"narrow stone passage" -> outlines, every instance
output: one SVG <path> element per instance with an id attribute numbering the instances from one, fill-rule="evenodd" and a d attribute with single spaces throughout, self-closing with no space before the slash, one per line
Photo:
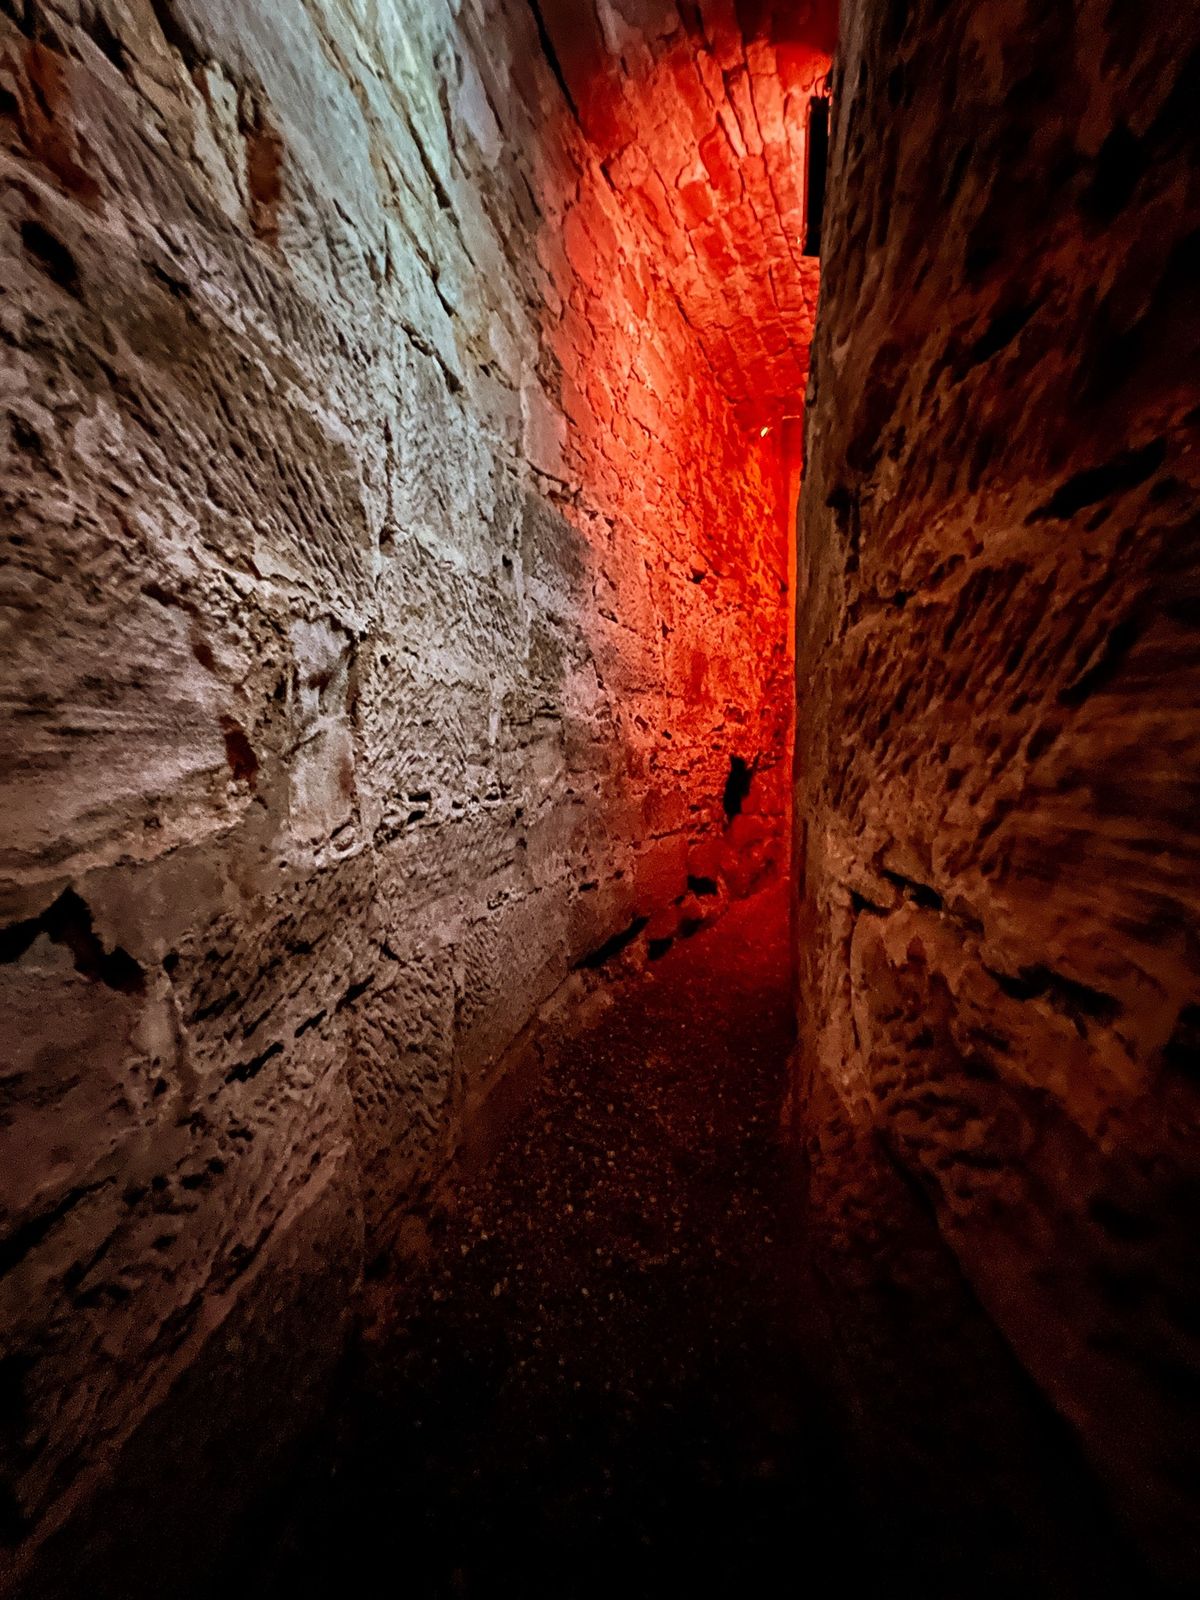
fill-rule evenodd
<path id="1" fill-rule="evenodd" d="M 1200 6 L 1149 0 L 0 0 L 0 1600 L 410 1600 L 757 1600 L 776 1591 L 931 1600 L 1190 1600 L 1200 1592 L 1200 199 Z"/>
<path id="2" fill-rule="evenodd" d="M 785 1160 L 777 1138 L 790 1036 L 784 894 L 775 888 L 733 909 L 721 923 L 675 948 L 623 993 L 540 1091 L 488 1171 L 465 1188 L 460 1207 L 437 1234 L 429 1267 L 407 1283 L 379 1291 L 379 1314 L 338 1447 L 338 1468 L 294 1531 L 278 1593 L 345 1583 L 348 1559 L 385 1572 L 404 1561 L 406 1594 L 440 1596 L 630 1595 L 766 1593 L 803 1537 L 809 1566 L 847 1569 L 855 1554 L 833 1530 L 847 1514 L 833 1443 L 806 1355 Z"/>

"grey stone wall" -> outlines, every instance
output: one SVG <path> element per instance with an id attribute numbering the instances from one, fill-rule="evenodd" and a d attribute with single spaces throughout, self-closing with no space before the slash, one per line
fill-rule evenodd
<path id="1" fill-rule="evenodd" d="M 98 1552 L 144 1532 L 120 1486 L 147 1484 L 140 1514 L 166 1550 L 189 1548 L 171 1516 L 213 1512 L 202 1486 L 286 1432 L 314 1399 L 367 1248 L 387 1240 L 417 1186 L 442 1169 L 536 1016 L 565 1017 L 620 935 L 669 940 L 777 860 L 784 795 L 787 568 L 776 439 L 738 425 L 631 208 L 621 205 L 564 101 L 526 5 L 311 0 L 6 0 L 0 7 L 4 582 L 3 1064 L 0 1091 L 0 1527 L 11 1582 L 79 1567 L 78 1522 Z M 750 798 L 731 829 L 721 802 L 734 755 L 755 773 Z M 168 1494 L 164 1456 L 188 1462 Z"/>

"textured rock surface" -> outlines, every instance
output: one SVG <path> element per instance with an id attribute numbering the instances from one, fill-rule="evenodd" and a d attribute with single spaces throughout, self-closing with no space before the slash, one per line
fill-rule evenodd
<path id="1" fill-rule="evenodd" d="M 931 1420 L 958 1409 L 976 1448 L 1006 1409 L 1010 1460 L 1023 1371 L 1066 1421 L 1138 1543 L 1175 1582 L 1195 1578 L 1200 1374 L 1195 1233 L 1200 1207 L 1200 1102 L 1198 1098 L 1200 703 L 1195 443 L 1198 213 L 1194 88 L 1199 38 L 1194 12 L 1108 3 L 1042 8 L 993 0 L 983 5 L 850 6 L 842 21 L 823 307 L 813 357 L 800 561 L 802 736 L 798 809 L 807 813 L 799 940 L 804 984 L 801 1094 L 813 1167 L 813 1200 L 844 1347 L 858 1358 L 867 1407 L 891 1419 L 894 1457 L 927 1470 Z M 963 1469 L 943 1461 L 943 1486 Z"/>
<path id="2" fill-rule="evenodd" d="M 600 0 L 593 6 L 570 0 L 539 0 L 545 33 L 577 116 L 602 161 L 604 175 L 618 199 L 643 220 L 662 267 L 719 384 L 747 422 L 766 423 L 801 410 L 820 275 L 816 258 L 804 257 L 804 145 L 809 98 L 824 82 L 836 33 L 837 5 L 829 0 L 704 0 L 694 4 L 657 0 Z"/>
<path id="3" fill-rule="evenodd" d="M 748 365 L 717 371 L 677 286 L 682 272 L 712 299 L 721 272 L 676 261 L 568 111 L 525 4 L 346 0 L 5 0 L 0 6 L 5 602 L 4 1060 L 0 1109 L 0 1536 L 19 1570 L 111 1467 L 132 1483 L 160 1425 L 219 1481 L 221 1454 L 182 1417 L 284 1415 L 324 1363 L 367 1236 L 380 1238 L 413 1177 L 438 1168 L 540 1008 L 566 1009 L 593 969 L 634 935 L 653 954 L 777 860 L 786 790 L 787 559 L 778 432 L 762 437 L 734 414 Z M 639 160 L 673 216 L 688 203 L 694 123 L 656 131 Z M 270 1341 L 311 1358 L 311 1372 L 235 1356 Z M 713 149 L 733 136 L 728 107 L 708 102 Z M 729 79 L 766 93 L 762 51 Z M 123 1531 L 121 1501 L 106 1505 L 98 1538 Z M 779 105 L 759 141 L 779 153 Z M 746 183 L 764 196 L 757 144 Z"/>

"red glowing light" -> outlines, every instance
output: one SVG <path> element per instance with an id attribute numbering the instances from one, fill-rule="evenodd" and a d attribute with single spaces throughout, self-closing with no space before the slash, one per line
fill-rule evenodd
<path id="1" fill-rule="evenodd" d="M 585 538 L 594 587 L 605 599 L 588 641 L 597 669 L 620 694 L 620 739 L 629 773 L 656 785 L 664 818 L 686 826 L 687 810 L 678 788 L 698 782 L 694 762 L 711 762 L 702 789 L 719 794 L 731 751 L 761 754 L 753 801 L 764 812 L 726 828 L 721 869 L 728 877 L 781 826 L 787 792 L 794 517 L 800 470 L 799 427 L 818 290 L 818 263 L 802 254 L 806 130 L 810 97 L 827 75 L 829 37 L 807 7 L 705 0 L 702 24 L 686 27 L 665 0 L 646 0 L 636 31 L 571 0 L 542 0 L 544 32 L 565 92 L 559 122 L 550 128 L 538 187 L 546 218 L 538 253 L 553 290 L 541 341 L 559 380 L 565 427 L 561 473 L 573 490 L 563 508 Z M 670 745 L 660 735 L 664 689 L 670 709 Z M 564 170 L 578 175 L 564 190 Z"/>

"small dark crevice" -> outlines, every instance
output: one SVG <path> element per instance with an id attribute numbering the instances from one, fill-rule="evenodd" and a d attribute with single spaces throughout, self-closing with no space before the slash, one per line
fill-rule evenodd
<path id="1" fill-rule="evenodd" d="M 260 1054 L 246 1062 L 235 1064 L 225 1075 L 225 1083 L 245 1082 L 254 1078 L 269 1061 L 283 1052 L 283 1043 L 275 1042 Z"/>
<path id="2" fill-rule="evenodd" d="M 0 1484 L 0 1546 L 14 1548 L 25 1539 L 32 1525 L 22 1508 L 14 1490 L 7 1484 Z"/>
<path id="3" fill-rule="evenodd" d="M 1183 1006 L 1171 1035 L 1163 1051 L 1163 1063 L 1167 1068 L 1200 1085 L 1200 1001 Z"/>
<path id="4" fill-rule="evenodd" d="M 754 765 L 746 762 L 741 756 L 733 755 L 730 758 L 730 769 L 725 783 L 722 802 L 727 821 L 731 821 L 741 813 L 745 801 L 749 795 L 755 772 Z"/>
<path id="5" fill-rule="evenodd" d="M 90 981 L 101 983 L 117 992 L 140 995 L 145 992 L 145 976 L 141 965 L 122 947 L 107 951 L 93 929 L 91 912 L 85 901 L 70 888 L 39 916 L 21 921 L 0 929 L 0 963 L 14 962 L 22 956 L 40 934 L 70 951 L 77 971 Z"/>
<path id="6" fill-rule="evenodd" d="M 216 675 L 218 671 L 218 666 L 215 654 L 210 644 L 199 632 L 198 628 L 193 627 L 188 640 L 194 657 L 204 670 Z"/>
<path id="7" fill-rule="evenodd" d="M 363 1279 L 367 1282 L 374 1282 L 382 1279 L 394 1270 L 396 1264 L 395 1259 L 390 1251 L 385 1249 L 372 1256 L 365 1264 L 363 1268 Z"/>
<path id="8" fill-rule="evenodd" d="M 241 995 L 235 991 L 224 994 L 213 1001 L 196 1009 L 187 1019 L 189 1026 L 194 1026 L 222 1015 L 237 1001 L 241 999 Z"/>
<path id="9" fill-rule="evenodd" d="M 65 243 L 35 218 L 25 218 L 18 229 L 25 249 L 38 263 L 52 281 L 76 298 L 83 299 L 82 285 L 77 263 L 72 253 Z"/>
<path id="10" fill-rule="evenodd" d="M 34 38 L 37 32 L 34 14 L 34 0 L 0 0 L 0 14 L 8 18 L 26 38 Z"/>
<path id="11" fill-rule="evenodd" d="M 27 1384 L 34 1367 L 34 1359 L 25 1351 L 15 1351 L 0 1357 L 0 1435 L 6 1455 L 11 1453 L 13 1444 L 25 1435 L 29 1425 L 30 1401 Z M 25 1512 L 15 1491 L 8 1482 L 0 1482 L 0 1547 L 12 1549 L 26 1537 L 32 1524 Z"/>
<path id="12" fill-rule="evenodd" d="M 1032 512 L 1026 519 L 1027 526 L 1046 520 L 1067 520 L 1082 510 L 1136 488 L 1153 475 L 1163 463 L 1167 449 L 1165 440 L 1159 438 L 1140 448 L 1126 451 L 1098 467 L 1087 469 L 1066 480 L 1046 503 Z"/>
<path id="13" fill-rule="evenodd" d="M 699 897 L 716 896 L 720 890 L 716 879 L 705 876 L 698 876 L 689 874 L 687 880 L 687 886 L 690 892 Z"/>
<path id="14" fill-rule="evenodd" d="M 649 918 L 644 916 L 635 917 L 626 928 L 615 934 L 594 950 L 576 962 L 576 968 L 591 969 L 598 969 L 626 949 L 638 936 L 648 924 Z"/>
<path id="15" fill-rule="evenodd" d="M 112 1179 L 105 1179 L 92 1184 L 79 1186 L 70 1190 L 51 1208 L 26 1220 L 0 1241 L 0 1278 L 15 1269 L 69 1213 L 84 1200 L 110 1183 Z"/>
<path id="16" fill-rule="evenodd" d="M 856 914 L 866 913 L 871 915 L 884 916 L 889 915 L 892 908 L 885 907 L 872 901 L 857 890 L 851 889 L 850 894 L 851 907 Z"/>
<path id="17" fill-rule="evenodd" d="M 424 337 L 414 325 L 401 318 L 400 325 L 413 347 L 436 364 L 451 394 L 460 394 L 464 387 L 462 380 L 447 363 L 440 351 Z"/>
<path id="18" fill-rule="evenodd" d="M 1047 722 L 1036 728 L 1030 736 L 1026 748 L 1026 760 L 1031 764 L 1037 761 L 1051 747 L 1061 734 L 1062 728 L 1051 721 Z"/>
<path id="19" fill-rule="evenodd" d="M 582 125 L 578 108 L 569 87 L 557 52 L 555 48 L 540 5 L 537 0 L 529 0 L 530 8 L 536 26 L 539 42 L 547 62 L 573 116 Z"/>
<path id="20" fill-rule="evenodd" d="M 830 98 L 828 94 L 818 94 L 809 98 L 806 137 L 806 169 L 804 191 L 805 217 L 803 255 L 810 257 L 821 257 L 830 139 Z"/>
<path id="21" fill-rule="evenodd" d="M 45 441 L 40 433 L 23 417 L 15 412 L 9 412 L 8 417 L 9 430 L 14 448 L 37 460 L 42 467 L 53 475 L 57 476 Z"/>
<path id="22" fill-rule="evenodd" d="M 1076 708 L 1092 695 L 1106 687 L 1116 675 L 1122 663 L 1142 632 L 1142 624 L 1139 618 L 1131 616 L 1125 618 L 1113 628 L 1098 658 L 1077 678 L 1059 693 L 1058 700 L 1061 705 Z"/>
<path id="23" fill-rule="evenodd" d="M 204 65 L 205 57 L 197 47 L 191 34 L 181 19 L 174 0 L 149 0 L 150 8 L 168 45 L 176 51 L 189 71 L 194 73 Z"/>
<path id="24" fill-rule="evenodd" d="M 141 586 L 141 593 L 163 607 L 180 609 L 193 616 L 197 614 L 197 607 L 187 598 L 173 593 L 155 580 L 149 580 Z"/>
<path id="25" fill-rule="evenodd" d="M 826 507 L 832 511 L 839 524 L 846 519 L 854 502 L 854 497 L 848 487 L 844 484 L 837 484 L 827 497 L 825 503 Z"/>
<path id="26" fill-rule="evenodd" d="M 1030 303 L 1013 305 L 996 312 L 984 332 L 969 349 L 955 371 L 959 382 L 973 368 L 986 362 L 999 353 L 1015 340 L 1037 311 L 1041 302 L 1036 299 Z"/>
<path id="27" fill-rule="evenodd" d="M 1078 201 L 1080 212 L 1100 226 L 1110 225 L 1129 203 L 1152 158 L 1147 142 L 1137 139 L 1124 122 L 1118 122 L 1106 137 L 1097 155 L 1092 178 Z"/>
<path id="28" fill-rule="evenodd" d="M 1115 997 L 1058 973 L 1042 965 L 1023 966 L 1017 974 L 1009 974 L 984 966 L 988 973 L 1007 996 L 1020 1000 L 1043 998 L 1072 1018 L 1081 1032 L 1084 1020 L 1094 1020 L 1108 1026 L 1120 1015 L 1122 1007 Z"/>
<path id="29" fill-rule="evenodd" d="M 123 43 L 113 30 L 103 10 L 97 7 L 89 16 L 86 12 L 81 20 L 88 35 L 113 66 L 124 76 L 127 71 L 129 63 Z"/>
<path id="30" fill-rule="evenodd" d="M 837 532 L 845 547 L 845 569 L 848 575 L 857 572 L 859 564 L 859 549 L 861 538 L 859 500 L 846 484 L 837 484 L 825 501 L 826 507 L 833 512 Z"/>
<path id="31" fill-rule="evenodd" d="M 243 728 L 231 717 L 223 716 L 220 721 L 224 736 L 227 763 L 236 782 L 246 782 L 251 789 L 255 788 L 259 765 L 258 758 Z"/>
<path id="32" fill-rule="evenodd" d="M 881 875 L 901 890 L 920 908 L 942 911 L 944 902 L 941 894 L 930 886 L 890 869 L 880 868 Z"/>
<path id="33" fill-rule="evenodd" d="M 1088 1209 L 1090 1217 L 1114 1240 L 1124 1243 L 1144 1243 L 1160 1232 L 1160 1227 L 1154 1219 L 1134 1212 L 1107 1196 L 1097 1195 L 1090 1203 Z"/>
<path id="34" fill-rule="evenodd" d="M 214 1177 L 219 1175 L 225 1171 L 225 1163 L 219 1158 L 211 1158 L 202 1169 L 184 1174 L 179 1178 L 180 1187 L 186 1191 L 193 1192 L 210 1188 Z"/>
<path id="35" fill-rule="evenodd" d="M 363 980 L 350 984 L 338 1001 L 335 1008 L 335 1013 L 339 1013 L 355 1003 L 373 984 L 374 980 L 373 975 Z"/>
<path id="36" fill-rule="evenodd" d="M 192 298 L 192 289 L 185 281 L 175 276 L 154 260 L 147 260 L 144 264 L 149 272 L 166 292 L 174 298 L 186 302 Z"/>
<path id="37" fill-rule="evenodd" d="M 297 1039 L 301 1037 L 312 1028 L 318 1026 L 325 1018 L 327 1014 L 326 1010 L 322 1009 L 299 1024 L 294 1031 L 293 1037 Z"/>
<path id="38" fill-rule="evenodd" d="M 649 959 L 655 961 L 664 956 L 671 948 L 674 942 L 674 936 L 648 940 L 648 947 Z"/>

